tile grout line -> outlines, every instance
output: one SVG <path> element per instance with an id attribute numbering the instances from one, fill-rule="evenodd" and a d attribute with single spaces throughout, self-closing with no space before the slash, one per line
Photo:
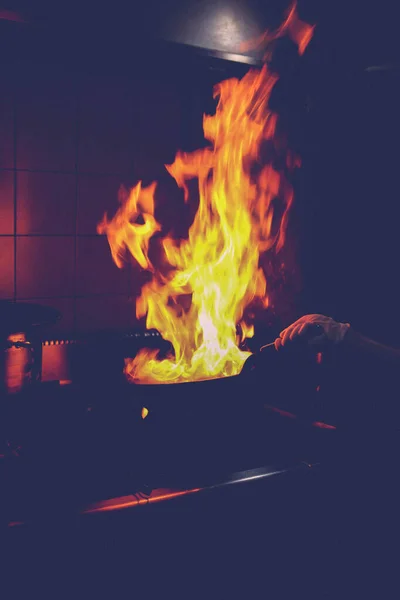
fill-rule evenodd
<path id="1" fill-rule="evenodd" d="M 69 299 L 75 299 L 73 298 L 82 299 L 87 299 L 122 298 L 126 298 L 126 292 L 121 292 L 117 293 L 112 292 L 108 293 L 95 293 L 77 294 L 76 296 L 70 295 L 58 295 L 42 296 L 38 295 L 32 296 L 21 296 L 20 300 L 46 300 Z"/>
<path id="2" fill-rule="evenodd" d="M 31 233 L 21 234 L 21 233 L 16 236 L 19 238 L 32 238 L 39 237 L 41 238 L 45 237 L 68 238 L 75 237 L 74 233 L 67 234 L 65 233 Z M 101 238 L 100 234 L 88 233 L 78 234 L 75 236 L 78 238 Z M 0 234 L 0 238 L 15 237 L 15 234 Z"/>
<path id="3" fill-rule="evenodd" d="M 134 288 L 133 273 L 132 264 L 133 263 L 129 262 L 129 269 L 128 276 L 129 278 L 127 304 L 128 302 L 128 313 L 130 310 L 130 302 L 134 296 Z M 134 118 L 134 112 L 137 107 L 134 103 L 134 96 L 132 86 L 128 89 L 130 90 L 129 94 L 131 106 L 131 111 L 130 115 L 132 126 L 131 134 L 133 140 L 135 136 L 134 133 L 135 123 L 137 127 L 137 123 Z M 133 177 L 137 177 L 138 165 L 137 152 L 132 147 L 132 159 L 131 168 Z M 130 323 L 131 316 L 132 315 L 128 314 L 128 323 Z M 131 81 L 129 77 L 129 85 L 131 86 Z"/>
<path id="4" fill-rule="evenodd" d="M 32 173 L 47 173 L 51 174 L 72 175 L 76 175 L 77 169 L 71 170 L 73 171 L 58 169 L 60 170 L 44 169 L 23 168 L 11 167 L 0 167 L 1 171 L 11 172 Z M 84 176 L 104 178 L 111 177 L 128 177 L 132 175 L 132 171 L 111 172 L 104 172 L 104 170 L 98 171 L 79 171 L 79 174 Z"/>
<path id="5" fill-rule="evenodd" d="M 17 104 L 15 82 L 13 78 L 12 102 L 13 118 L 13 142 L 14 146 L 13 151 L 13 165 L 14 169 L 13 178 L 13 206 L 14 212 L 13 217 L 14 223 L 14 242 L 13 246 L 14 254 L 14 279 L 13 300 L 17 301 L 17 184 L 17 168 L 16 170 L 17 162 Z"/>
<path id="6" fill-rule="evenodd" d="M 79 171 L 78 167 L 79 163 L 79 141 L 80 131 L 79 127 L 80 123 L 80 89 L 81 89 L 79 76 L 75 73 L 75 99 L 76 103 L 75 110 L 75 167 L 74 171 L 75 177 L 75 193 L 74 216 L 74 259 L 73 282 L 73 332 L 77 332 L 77 252 L 78 230 L 78 209 L 79 187 L 79 179 L 78 175 Z"/>

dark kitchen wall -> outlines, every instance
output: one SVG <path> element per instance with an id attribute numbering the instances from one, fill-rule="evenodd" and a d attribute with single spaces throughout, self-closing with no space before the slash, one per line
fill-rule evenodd
<path id="1" fill-rule="evenodd" d="M 139 178 L 156 176 L 164 163 L 172 160 L 175 152 L 181 145 L 182 124 L 181 95 L 175 84 L 161 77 L 156 80 L 141 77 L 95 73 L 77 73 L 65 68 L 29 63 L 2 70 L 0 101 L 0 297 L 44 304 L 55 307 L 62 312 L 61 330 L 119 329 L 132 326 L 135 318 L 134 297 L 138 290 L 137 271 L 128 267 L 120 271 L 112 261 L 106 237 L 97 235 L 96 226 L 106 210 L 112 216 L 118 207 L 118 191 L 120 184 L 131 185 Z"/>
<path id="2" fill-rule="evenodd" d="M 400 69 L 381 65 L 382 69 L 361 71 L 345 78 L 337 73 L 325 91 L 325 96 L 315 122 L 319 124 L 318 145 L 319 152 L 314 155 L 310 177 L 314 191 L 312 199 L 314 227 L 312 234 L 313 244 L 313 295 L 321 300 L 318 305 L 343 319 L 351 322 L 355 328 L 376 339 L 400 346 L 399 235 L 400 214 L 398 162 L 400 154 Z"/>

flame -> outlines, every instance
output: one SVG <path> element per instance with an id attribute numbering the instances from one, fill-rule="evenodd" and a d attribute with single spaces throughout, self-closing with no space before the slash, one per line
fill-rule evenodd
<path id="1" fill-rule="evenodd" d="M 218 101 L 215 115 L 203 117 L 204 136 L 211 143 L 210 147 L 190 153 L 178 152 L 173 164 L 165 167 L 183 191 L 185 203 L 197 202 L 188 181 L 195 179 L 198 185 L 198 209 L 186 239 L 178 240 L 162 234 L 162 226 L 156 221 L 154 207 L 155 182 L 145 189 L 140 182 L 121 200 L 121 206 L 113 219 L 109 221 L 106 216 L 98 227 L 98 232 L 107 234 L 113 258 L 118 267 L 122 268 L 125 256 L 132 256 L 140 266 L 151 274 L 151 279 L 142 288 L 136 307 L 137 318 L 146 317 L 146 328 L 158 330 L 164 339 L 172 344 L 174 354 L 159 360 L 157 351 L 145 349 L 134 358 L 126 361 L 125 370 L 128 377 L 139 383 L 167 383 L 199 380 L 238 374 L 250 353 L 239 348 L 240 342 L 253 334 L 253 325 L 245 322 L 244 311 L 256 298 L 268 307 L 269 299 L 266 278 L 259 264 L 260 255 L 268 251 L 279 251 L 284 245 L 288 215 L 293 199 L 293 191 L 286 178 L 286 171 L 300 164 L 285 147 L 283 165 L 279 167 L 271 161 L 261 168 L 260 159 L 262 145 L 269 144 L 282 156 L 282 143 L 278 148 L 277 115 L 268 108 L 268 101 L 278 77 L 265 66 L 260 70 L 251 70 L 242 78 L 223 81 L 215 87 L 214 96 Z M 296 32 L 300 52 L 310 36 L 310 30 L 295 26 L 294 7 L 282 27 Z M 160 232 L 162 257 L 157 266 L 149 258 L 150 241 L 156 232 Z M 242 334 L 237 335 L 238 325 Z"/>
<path id="2" fill-rule="evenodd" d="M 140 181 L 131 191 L 128 196 L 124 197 L 123 189 L 120 190 L 120 200 L 122 205 L 112 221 L 108 221 L 105 214 L 102 222 L 98 224 L 97 233 L 107 233 L 113 259 L 118 267 L 122 269 L 125 250 L 129 251 L 143 269 L 154 270 L 148 256 L 149 242 L 154 233 L 162 229 L 154 217 L 154 194 L 156 187 L 156 182 L 143 189 Z M 136 222 L 140 216 L 143 223 Z"/>
<path id="3" fill-rule="evenodd" d="M 272 33 L 267 31 L 257 38 L 241 44 L 241 51 L 243 52 L 265 48 L 267 48 L 271 42 L 287 34 L 290 38 L 298 47 L 299 55 L 303 54 L 313 35 L 315 27 L 308 24 L 301 20 L 297 13 L 297 2 L 294 1 L 287 12 L 286 18 L 277 30 Z M 266 53 L 264 58 L 268 57 L 268 53 Z"/>

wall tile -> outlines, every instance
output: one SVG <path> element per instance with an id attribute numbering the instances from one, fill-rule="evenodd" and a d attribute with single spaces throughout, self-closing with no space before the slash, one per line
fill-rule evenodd
<path id="1" fill-rule="evenodd" d="M 9 235 L 14 233 L 14 173 L 10 171 L 0 171 L 0 235 Z"/>
<path id="2" fill-rule="evenodd" d="M 17 168 L 27 169 L 74 171 L 76 160 L 76 88 L 73 78 L 63 75 L 62 77 L 50 72 L 46 72 L 35 69 L 28 74 L 22 74 L 17 89 Z"/>
<path id="3" fill-rule="evenodd" d="M 76 187 L 76 175 L 33 172 L 18 172 L 17 177 L 17 234 L 75 234 L 75 209 Z"/>
<path id="4" fill-rule="evenodd" d="M 128 173 L 132 171 L 134 160 L 135 133 L 133 129 L 134 97 L 129 83 L 120 78 L 87 77 L 82 83 L 80 90 L 79 121 L 79 153 L 78 168 L 80 172 L 113 173 Z"/>
<path id="5" fill-rule="evenodd" d="M 60 237 L 52 236 L 44 237 L 39 236 L 35 237 L 17 237 L 17 298 L 33 298 L 57 296 L 72 296 L 74 284 L 74 237 Z"/>
<path id="6" fill-rule="evenodd" d="M 96 229 L 97 225 L 107 211 L 109 217 L 113 216 L 119 207 L 118 202 L 118 191 L 121 184 L 130 187 L 136 183 L 133 179 L 128 181 L 123 176 L 80 175 L 78 179 L 78 196 L 77 219 L 77 230 L 78 234 L 96 234 Z"/>
<path id="7" fill-rule="evenodd" d="M 142 178 L 142 172 L 150 172 L 154 165 L 161 165 L 172 162 L 176 153 L 182 146 L 182 138 L 183 116 L 180 96 L 177 89 L 171 84 L 164 82 L 147 81 L 145 82 L 137 82 L 137 93 L 139 100 L 139 108 L 136 114 L 135 129 L 135 163 L 136 171 Z"/>
<path id="8" fill-rule="evenodd" d="M 14 293 L 14 237 L 0 237 L 0 298 L 5 299 L 13 297 Z"/>
<path id="9" fill-rule="evenodd" d="M 82 332 L 100 330 L 124 330 L 132 325 L 132 316 L 135 310 L 133 300 L 127 296 L 111 296 L 98 296 L 77 298 L 76 303 L 76 322 L 78 332 Z"/>
<path id="10" fill-rule="evenodd" d="M 10 76 L 9 78 L 2 70 L 2 74 L 0 78 L 0 168 L 14 168 L 14 129 L 13 96 L 13 90 Z"/>
<path id="11" fill-rule="evenodd" d="M 129 294 L 130 278 L 130 270 L 129 265 L 123 269 L 119 269 L 113 261 L 106 236 L 100 236 L 96 237 L 78 237 L 77 244 L 76 283 L 77 295 L 110 293 L 119 294 Z"/>
<path id="12" fill-rule="evenodd" d="M 161 206 L 171 209 L 170 189 L 163 184 L 163 177 L 168 177 L 162 164 L 173 161 L 176 150 L 181 147 L 182 117 L 178 91 L 169 83 L 136 81 L 132 85 L 132 77 L 122 78 L 87 77 L 79 83 L 79 94 L 73 78 L 36 69 L 30 73 L 18 73 L 16 95 L 17 151 L 17 168 L 29 170 L 17 172 L 17 299 L 53 306 L 61 311 L 63 319 L 47 333 L 53 337 L 77 330 L 125 329 L 135 325 L 135 298 L 131 297 L 133 287 L 139 292 L 140 273 L 134 277 L 130 265 L 120 271 L 113 262 L 106 237 L 96 235 L 96 227 L 106 211 L 111 217 L 118 208 L 118 190 L 121 183 L 129 187 L 135 184 L 134 174 L 148 182 L 153 179 L 160 179 Z M 12 299 L 14 292 L 14 237 L 1 237 L 14 233 L 13 173 L 0 169 L 0 297 Z M 8 92 L 0 95 L 0 167 L 13 167 L 13 90 L 8 86 Z M 53 356 L 48 365 L 51 378 L 59 367 L 59 358 Z M 76 166 L 78 166 L 78 198 L 76 198 Z M 75 224 L 78 232 L 75 258 Z M 78 135 L 78 154 L 76 146 L 76 131 Z"/>

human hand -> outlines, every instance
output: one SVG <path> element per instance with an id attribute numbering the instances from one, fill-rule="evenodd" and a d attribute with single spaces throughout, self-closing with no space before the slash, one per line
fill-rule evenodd
<path id="1" fill-rule="evenodd" d="M 275 348 L 278 350 L 298 338 L 307 339 L 308 344 L 315 346 L 323 345 L 326 342 L 334 344 L 340 343 L 343 339 L 350 326 L 348 323 L 340 323 L 329 317 L 319 314 L 310 314 L 302 317 L 281 332 L 279 337 L 275 341 Z"/>

